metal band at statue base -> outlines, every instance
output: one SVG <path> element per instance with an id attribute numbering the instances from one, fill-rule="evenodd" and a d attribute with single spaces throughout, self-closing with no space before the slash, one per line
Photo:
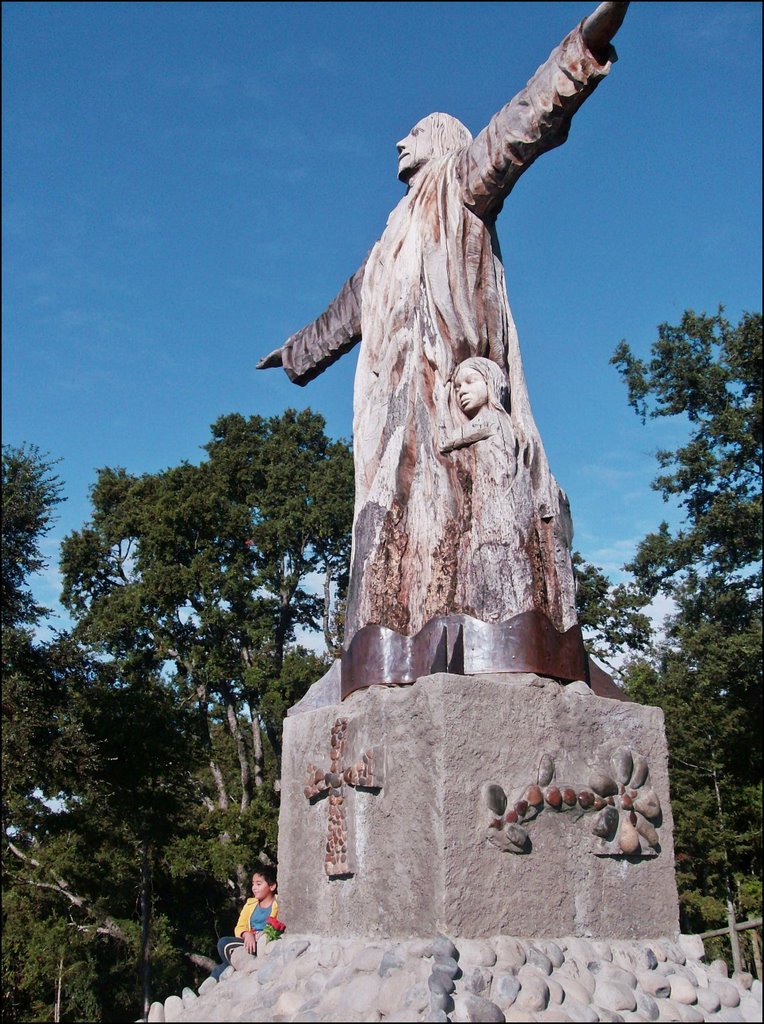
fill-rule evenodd
<path id="1" fill-rule="evenodd" d="M 486 623 L 463 613 L 433 618 L 415 636 L 406 636 L 386 627 L 368 624 L 356 633 L 341 657 L 342 668 L 341 693 L 343 699 L 356 690 L 375 685 L 396 686 L 413 684 L 419 677 L 439 672 L 469 675 L 496 673 L 533 673 L 565 681 L 580 680 L 590 681 L 589 661 L 584 646 L 580 627 L 576 625 L 564 632 L 558 631 L 544 613 L 535 610 L 524 612 L 501 623 Z M 605 696 L 616 696 L 608 691 Z"/>

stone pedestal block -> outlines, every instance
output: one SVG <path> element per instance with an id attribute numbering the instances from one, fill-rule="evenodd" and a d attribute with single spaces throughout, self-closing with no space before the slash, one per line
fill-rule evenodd
<path id="1" fill-rule="evenodd" d="M 581 936 L 622 939 L 677 935 L 679 930 L 665 736 L 661 709 L 594 696 L 584 684 L 563 685 L 534 675 L 461 676 L 434 673 L 407 687 L 375 687 L 354 693 L 347 700 L 289 716 L 285 721 L 279 849 L 280 901 L 291 933 L 375 937 L 431 936 L 438 931 L 467 938 L 506 934 L 532 937 Z"/>

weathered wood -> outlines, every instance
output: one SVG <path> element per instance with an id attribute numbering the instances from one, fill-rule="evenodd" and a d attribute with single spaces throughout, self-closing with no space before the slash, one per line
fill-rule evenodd
<path id="1" fill-rule="evenodd" d="M 615 53 L 608 44 L 623 18 L 625 4 L 606 4 L 567 37 L 513 100 L 501 109 L 475 139 L 457 119 L 438 112 L 423 119 L 397 145 L 399 178 L 408 185 L 407 193 L 392 212 L 383 235 L 325 313 L 260 362 L 260 369 L 281 364 L 294 382 L 304 385 L 362 338 L 354 395 L 355 514 L 345 645 L 366 625 L 383 626 L 407 637 L 418 633 L 432 618 L 460 612 L 494 624 L 532 610 L 544 614 L 560 633 L 577 624 L 570 548 L 572 530 L 567 500 L 551 473 L 531 411 L 495 228 L 495 219 L 520 176 L 543 153 L 565 142 L 573 115 L 608 72 Z M 485 400 L 472 408 L 462 402 L 469 373 Z"/>

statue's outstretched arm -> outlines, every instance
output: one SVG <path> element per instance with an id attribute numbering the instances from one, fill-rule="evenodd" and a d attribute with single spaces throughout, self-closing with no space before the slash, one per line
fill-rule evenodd
<path id="1" fill-rule="evenodd" d="M 295 333 L 279 348 L 272 351 L 257 363 L 257 369 L 265 369 L 282 366 L 292 382 L 302 385 L 307 384 L 361 340 L 361 290 L 366 263 L 365 259 L 363 264 L 345 284 L 326 310 L 318 318 Z"/>
<path id="2" fill-rule="evenodd" d="M 612 62 L 617 59 L 610 42 L 624 19 L 628 3 L 603 3 L 568 35 L 520 92 L 494 116 L 486 127 L 462 153 L 457 166 L 457 173 L 461 181 L 466 205 L 481 218 L 491 219 L 497 216 L 505 199 L 522 173 L 543 153 L 565 143 L 574 114 L 608 73 Z"/>

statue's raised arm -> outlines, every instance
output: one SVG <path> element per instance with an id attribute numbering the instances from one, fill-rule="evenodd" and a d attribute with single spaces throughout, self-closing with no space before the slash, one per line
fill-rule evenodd
<path id="1" fill-rule="evenodd" d="M 497 113 L 464 152 L 457 168 L 457 173 L 462 182 L 466 206 L 483 219 L 494 219 L 500 211 L 504 201 L 521 175 L 540 155 L 566 142 L 572 117 L 609 71 L 611 65 L 617 58 L 611 43 L 625 16 L 628 3 L 603 3 L 564 39 L 521 91 Z"/>

